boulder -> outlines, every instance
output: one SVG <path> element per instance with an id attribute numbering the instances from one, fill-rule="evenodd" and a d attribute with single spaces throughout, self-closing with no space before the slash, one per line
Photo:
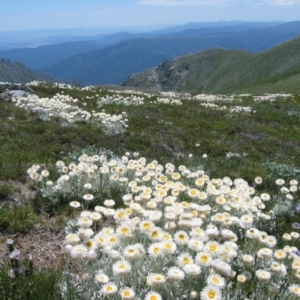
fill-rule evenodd
<path id="1" fill-rule="evenodd" d="M 29 88 L 26 84 L 16 84 L 0 82 L 0 100 L 2 100 L 10 102 L 13 99 L 11 98 L 21 97 L 25 97 L 29 95 L 29 94 L 33 94 L 33 90 Z"/>
<path id="2" fill-rule="evenodd" d="M 5 100 L 3 101 L 11 102 L 13 98 L 26 97 L 31 94 L 33 94 L 26 91 L 20 90 L 9 90 L 0 94 L 0 100 Z"/>

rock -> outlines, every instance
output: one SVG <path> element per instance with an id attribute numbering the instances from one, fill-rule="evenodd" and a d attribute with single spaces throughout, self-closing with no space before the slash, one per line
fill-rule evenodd
<path id="1" fill-rule="evenodd" d="M 0 100 L 3 100 L 7 102 L 11 102 L 13 98 L 26 97 L 31 94 L 33 94 L 26 91 L 20 90 L 11 90 L 4 92 L 0 94 Z"/>
<path id="2" fill-rule="evenodd" d="M 0 92 L 3 92 L 9 90 L 20 90 L 25 91 L 30 93 L 34 93 L 32 92 L 34 91 L 25 84 L 19 84 L 5 83 L 1 83 L 0 81 Z"/>
<path id="3" fill-rule="evenodd" d="M 11 98 L 21 97 L 25 97 L 33 93 L 32 89 L 31 89 L 25 84 L 18 84 L 4 83 L 0 83 L 0 100 L 3 100 L 9 102 L 13 99 Z"/>

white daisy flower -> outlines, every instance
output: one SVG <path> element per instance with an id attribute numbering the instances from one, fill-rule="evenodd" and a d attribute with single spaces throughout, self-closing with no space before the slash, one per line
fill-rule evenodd
<path id="1" fill-rule="evenodd" d="M 167 272 L 168 280 L 172 282 L 181 281 L 183 280 L 185 276 L 184 272 L 180 269 L 176 267 L 172 267 L 170 268 L 169 268 Z"/>
<path id="2" fill-rule="evenodd" d="M 223 299 L 222 297 L 222 293 L 220 289 L 214 286 L 210 285 L 208 286 L 207 286 L 201 291 L 200 295 L 200 299 L 203 300 L 219 300 Z"/>
<path id="3" fill-rule="evenodd" d="M 120 276 L 124 276 L 130 273 L 131 270 L 131 266 L 129 262 L 125 260 L 120 260 L 113 264 L 112 268 L 114 275 L 118 277 Z"/>

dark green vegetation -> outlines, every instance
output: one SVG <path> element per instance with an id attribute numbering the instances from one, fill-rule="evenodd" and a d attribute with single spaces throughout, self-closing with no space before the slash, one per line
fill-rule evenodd
<path id="1" fill-rule="evenodd" d="M 155 68 L 151 69 L 139 74 L 135 74 L 128 78 L 124 85 L 144 88 L 156 91 L 168 91 L 172 90 L 196 93 L 247 93 L 260 94 L 268 92 L 271 93 L 300 93 L 300 36 L 289 41 L 274 47 L 267 51 L 256 54 L 251 54 L 244 51 L 231 51 L 223 49 L 210 50 L 178 58 L 172 61 L 167 61 Z"/>
<path id="2" fill-rule="evenodd" d="M 184 101 L 182 106 L 150 103 L 155 97 L 145 101 L 145 105 L 137 106 L 109 105 L 105 107 L 107 113 L 120 113 L 126 110 L 129 120 L 129 129 L 124 135 L 112 136 L 105 136 L 99 128 L 89 123 L 77 123 L 75 127 L 61 127 L 60 119 L 54 119 L 50 122 L 44 122 L 39 120 L 34 113 L 29 113 L 8 103 L 1 102 L 0 116 L 1 120 L 0 179 L 4 181 L 11 179 L 26 182 L 26 169 L 34 163 L 49 164 L 68 155 L 72 151 L 85 148 L 92 145 L 112 150 L 117 155 L 123 155 L 125 151 L 137 151 L 149 159 L 159 159 L 162 164 L 174 159 L 177 164 L 186 162 L 189 153 L 193 153 L 196 159 L 206 152 L 210 158 L 205 162 L 206 168 L 215 177 L 230 176 L 234 178 L 242 177 L 251 182 L 256 175 L 272 180 L 281 174 L 272 174 L 265 163 L 287 164 L 292 169 L 300 169 L 299 153 L 300 149 L 299 135 L 300 130 L 299 123 L 300 113 L 299 98 L 296 94 L 295 98 L 269 103 L 254 103 L 250 97 L 246 99 L 239 105 L 252 107 L 257 113 L 231 113 L 203 107 L 199 101 Z M 55 87 L 36 87 L 35 92 L 42 96 L 50 96 L 62 91 Z M 80 99 L 86 95 L 93 96 L 92 91 L 64 90 L 69 94 Z M 226 159 L 226 152 L 247 153 L 247 157 Z M 88 110 L 97 110 L 96 101 L 97 96 L 92 99 L 86 100 Z M 230 103 L 221 103 L 228 107 L 237 104 L 234 100 Z M 106 91 L 97 91 L 100 96 L 110 93 Z M 194 145 L 198 142 L 202 143 L 199 148 Z"/>
<path id="3" fill-rule="evenodd" d="M 38 69 L 39 72 L 48 74 L 56 78 L 72 80 L 79 80 L 87 84 L 120 84 L 131 74 L 142 71 L 155 66 L 167 59 L 173 59 L 179 56 L 185 55 L 209 49 L 224 48 L 233 50 L 244 49 L 251 52 L 256 52 L 266 50 L 276 45 L 296 36 L 300 33 L 300 22 L 291 22 L 274 27 L 250 29 L 242 31 L 232 32 L 224 32 L 222 28 L 217 32 L 202 29 L 188 30 L 180 33 L 151 37 L 136 38 L 124 41 L 108 47 L 88 53 L 79 54 L 51 65 L 47 67 Z"/>
<path id="4" fill-rule="evenodd" d="M 38 73 L 28 68 L 23 64 L 18 62 L 13 62 L 8 59 L 0 59 L 0 81 L 6 82 L 19 83 L 27 83 L 33 81 L 33 80 L 46 81 L 54 82 L 55 80 L 52 78 L 50 76 Z"/>
<path id="5" fill-rule="evenodd" d="M 21 252 L 16 249 L 14 240 L 8 240 L 7 245 L 10 255 L 8 267 L 0 267 L 0 298 L 3 300 L 8 300 L 12 299 L 17 300 L 24 300 L 35 299 L 48 300 L 59 299 L 59 292 L 57 284 L 61 276 L 59 272 L 51 270 L 47 271 L 37 271 L 34 266 L 34 262 L 32 257 L 21 262 L 20 260 Z"/>

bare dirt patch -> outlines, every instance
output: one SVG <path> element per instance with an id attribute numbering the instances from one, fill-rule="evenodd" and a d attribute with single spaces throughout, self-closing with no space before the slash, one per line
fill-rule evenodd
<path id="1" fill-rule="evenodd" d="M 153 142 L 152 141 L 151 146 L 155 148 L 159 151 L 160 150 L 167 150 L 167 151 L 172 153 L 172 155 L 178 159 L 178 158 L 183 157 L 185 156 L 183 150 L 179 147 L 171 145 L 167 143 L 161 143 Z"/>
<path id="2" fill-rule="evenodd" d="M 63 232 L 55 233 L 50 231 L 46 228 L 42 228 L 38 229 L 34 229 L 27 234 L 10 234 L 0 233 L 0 265 L 7 265 L 9 258 L 9 253 L 8 248 L 6 244 L 6 240 L 10 238 L 14 241 L 15 249 L 18 249 L 21 253 L 20 260 L 26 260 L 31 256 L 33 260 L 35 268 L 39 270 L 46 269 L 61 269 L 63 265 L 63 259 L 64 255 L 63 250 L 63 244 L 64 234 Z"/>
<path id="3" fill-rule="evenodd" d="M 29 183 L 24 183 L 17 181 L 9 180 L 7 181 L 0 181 L 0 185 L 6 185 L 11 187 L 11 191 L 12 192 L 7 195 L 1 195 L 0 200 L 0 205 L 4 203 L 5 202 L 9 202 L 10 206 L 15 205 L 20 205 L 29 201 L 35 196 L 35 192 L 29 187 Z"/>
<path id="4" fill-rule="evenodd" d="M 13 239 L 15 248 L 21 251 L 20 261 L 25 260 L 31 256 L 33 260 L 35 268 L 39 270 L 48 268 L 57 269 L 62 268 L 63 256 L 63 245 L 64 233 L 40 224 L 38 224 L 27 233 L 18 233 L 0 232 L 0 265 L 8 265 L 9 261 L 9 252 L 6 243 L 7 239 Z M 5 184 L 12 187 L 12 192 L 0 199 L 0 207 L 8 204 L 7 210 L 15 206 L 19 206 L 27 204 L 34 198 L 35 192 L 30 187 L 28 183 L 23 183 L 10 180 L 5 182 L 1 181 L 0 183 Z M 49 222 L 45 217 L 45 222 Z"/>

